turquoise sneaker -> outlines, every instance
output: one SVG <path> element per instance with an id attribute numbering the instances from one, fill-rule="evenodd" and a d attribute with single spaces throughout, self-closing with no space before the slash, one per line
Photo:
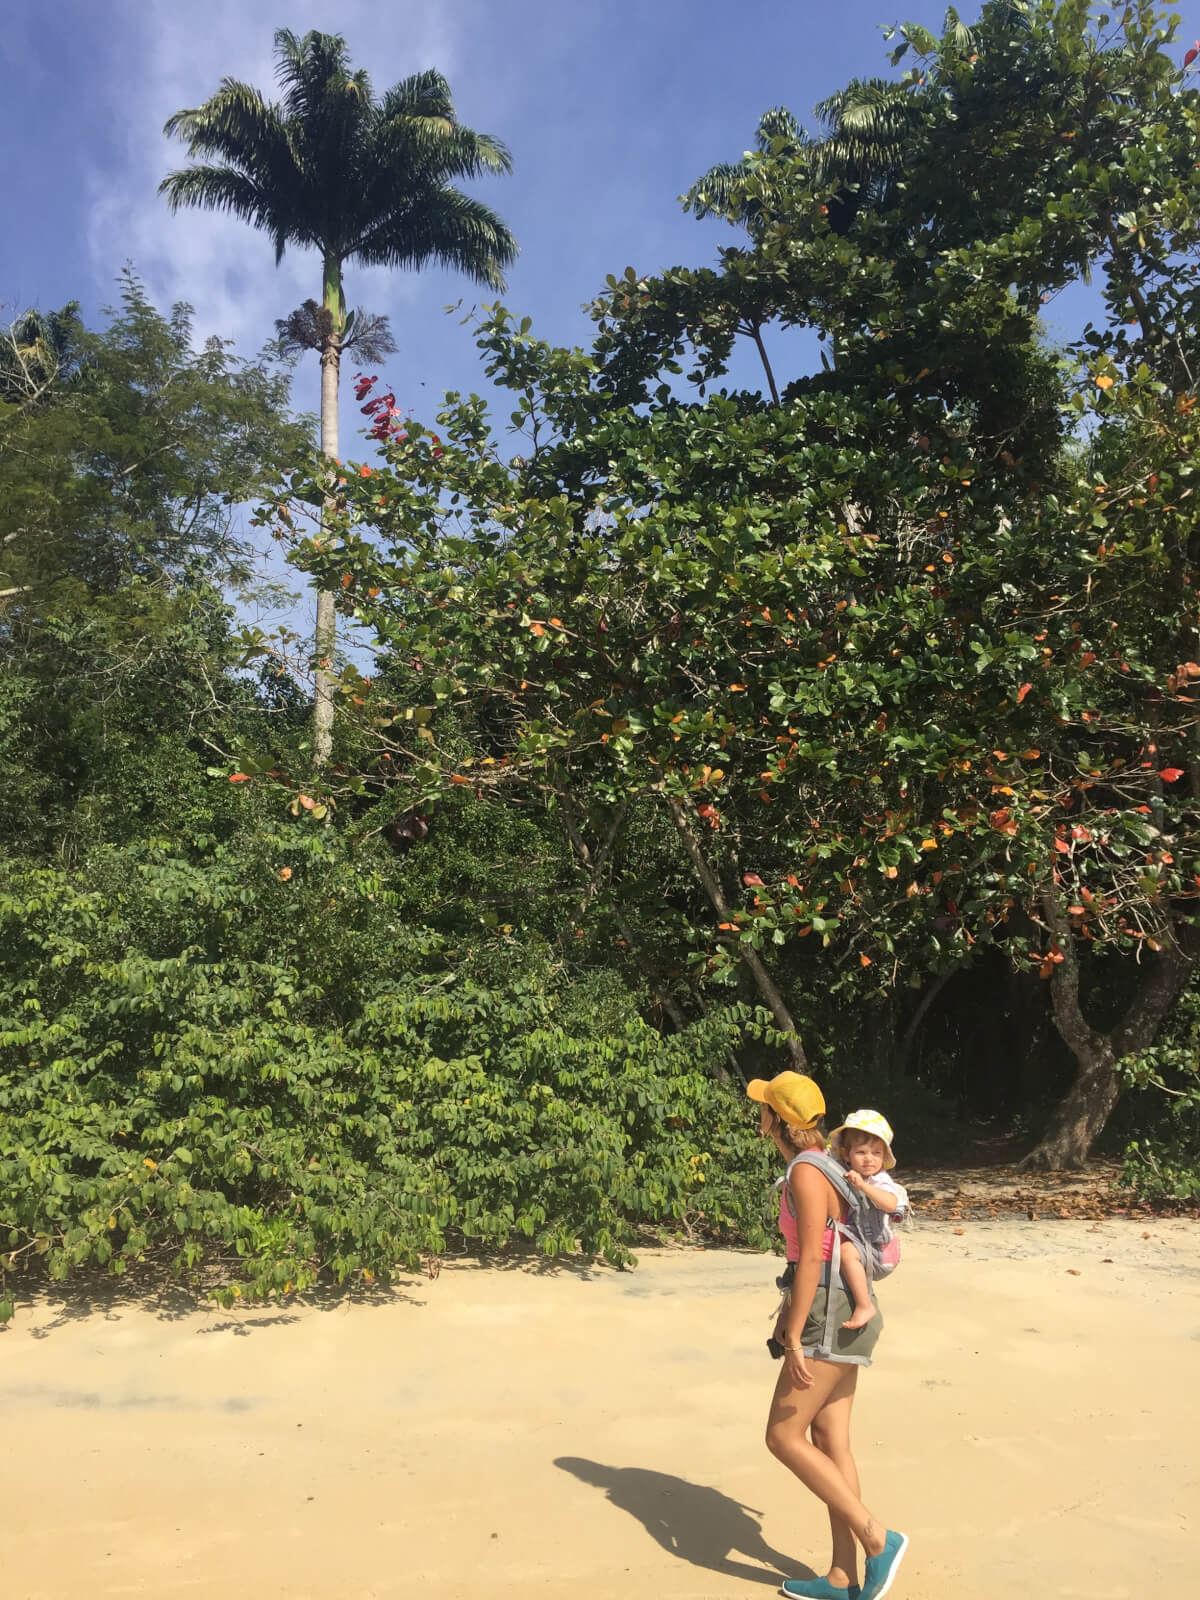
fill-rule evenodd
<path id="1" fill-rule="evenodd" d="M 781 1585 L 780 1592 L 797 1600 L 860 1600 L 860 1586 L 854 1584 L 845 1589 L 831 1585 L 826 1577 L 807 1580 L 785 1580 Z"/>
<path id="2" fill-rule="evenodd" d="M 860 1600 L 881 1600 L 891 1589 L 909 1542 L 905 1535 L 893 1531 L 887 1531 L 884 1550 L 877 1556 L 867 1558 L 865 1562 L 864 1580 Z"/>

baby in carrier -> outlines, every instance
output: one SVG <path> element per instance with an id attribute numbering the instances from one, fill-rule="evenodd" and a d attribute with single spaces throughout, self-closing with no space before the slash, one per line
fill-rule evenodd
<path id="1" fill-rule="evenodd" d="M 896 1163 L 892 1150 L 893 1129 L 884 1117 L 874 1110 L 856 1110 L 830 1137 L 829 1151 L 845 1168 L 846 1182 L 870 1203 L 856 1212 L 842 1228 L 841 1270 L 843 1281 L 854 1302 L 854 1310 L 843 1326 L 849 1329 L 865 1326 L 877 1313 L 871 1297 L 870 1282 L 889 1275 L 899 1262 L 900 1248 L 892 1228 L 902 1223 L 910 1209 L 906 1190 L 889 1175 Z"/>

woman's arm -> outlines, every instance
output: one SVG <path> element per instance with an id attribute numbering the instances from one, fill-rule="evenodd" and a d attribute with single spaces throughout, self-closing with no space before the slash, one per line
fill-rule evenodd
<path id="1" fill-rule="evenodd" d="M 786 1358 L 790 1377 L 798 1387 L 807 1388 L 814 1382 L 800 1348 L 804 1326 L 819 1286 L 826 1224 L 831 1214 L 832 1187 L 815 1167 L 805 1162 L 793 1167 L 789 1183 L 796 1216 L 799 1254 L 785 1326 L 784 1343 L 788 1350 Z"/>

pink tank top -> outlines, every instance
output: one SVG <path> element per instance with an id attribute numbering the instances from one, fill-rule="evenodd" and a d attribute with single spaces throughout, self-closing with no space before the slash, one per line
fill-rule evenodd
<path id="1" fill-rule="evenodd" d="M 778 1224 L 785 1241 L 786 1260 L 790 1263 L 797 1263 L 799 1259 L 799 1246 L 797 1221 L 788 1202 L 786 1183 L 780 1185 L 780 1200 Z M 831 1261 L 833 1246 L 833 1227 L 827 1224 L 823 1237 L 822 1254 L 822 1261 Z"/>

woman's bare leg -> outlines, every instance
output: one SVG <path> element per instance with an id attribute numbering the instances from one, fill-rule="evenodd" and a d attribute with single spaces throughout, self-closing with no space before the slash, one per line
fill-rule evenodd
<path id="1" fill-rule="evenodd" d="M 860 1497 L 860 1481 L 850 1446 L 850 1418 L 856 1388 L 858 1368 L 852 1364 L 841 1367 L 841 1376 L 824 1404 L 813 1419 L 810 1430 L 813 1443 L 839 1470 L 854 1495 Z M 827 1580 L 836 1587 L 845 1587 L 857 1583 L 858 1549 L 850 1524 L 831 1508 L 827 1507 L 832 1537 L 832 1554 Z"/>
<path id="2" fill-rule="evenodd" d="M 847 1527 L 869 1557 L 883 1552 L 887 1526 L 874 1517 L 859 1498 L 857 1482 L 852 1486 L 838 1465 L 808 1438 L 808 1429 L 843 1380 L 846 1365 L 810 1359 L 808 1365 L 814 1380 L 808 1389 L 797 1388 L 791 1382 L 785 1365 L 778 1379 L 767 1424 L 766 1441 L 768 1449 L 792 1471 L 808 1489 L 824 1503 L 832 1516 Z"/>

